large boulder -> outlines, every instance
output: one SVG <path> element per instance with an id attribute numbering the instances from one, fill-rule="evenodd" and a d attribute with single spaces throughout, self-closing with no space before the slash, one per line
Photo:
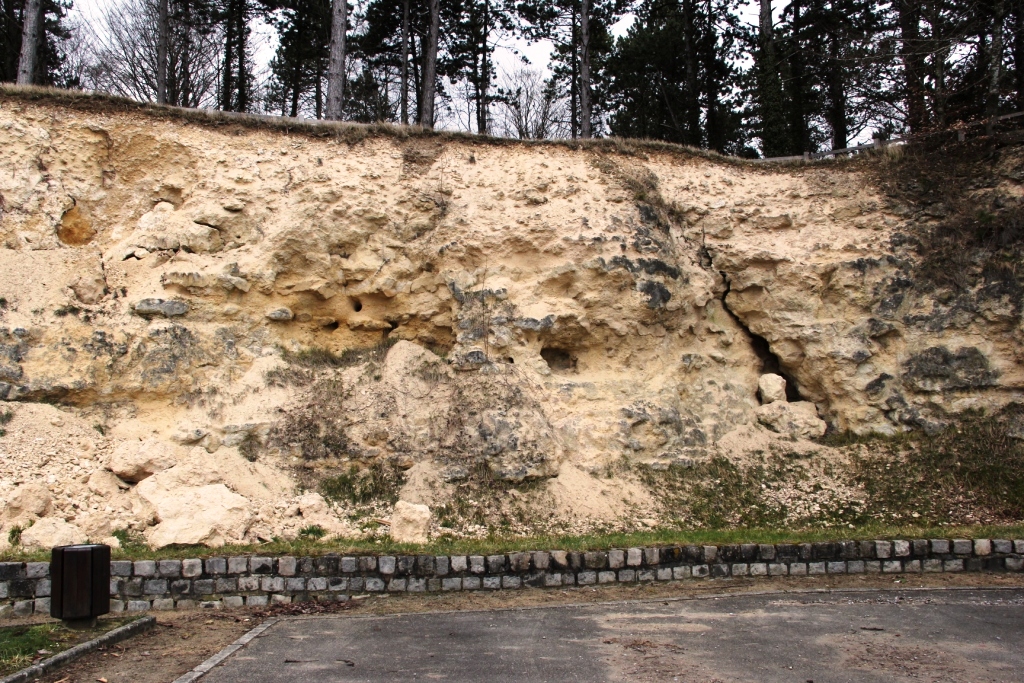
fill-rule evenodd
<path id="1" fill-rule="evenodd" d="M 49 490 L 43 484 L 33 483 L 28 483 L 17 488 L 10 496 L 0 516 L 0 521 L 15 523 L 27 522 L 46 515 L 52 510 L 52 497 Z"/>
<path id="2" fill-rule="evenodd" d="M 809 439 L 823 436 L 827 428 L 826 423 L 818 417 L 817 410 L 814 403 L 805 401 L 790 403 L 777 401 L 769 404 L 760 406 L 756 412 L 758 422 L 775 432 L 792 437 Z"/>
<path id="3" fill-rule="evenodd" d="M 79 527 L 56 517 L 40 519 L 30 527 L 24 530 L 21 535 L 21 545 L 27 548 L 50 548 L 58 546 L 79 544 L 87 542 L 87 534 Z"/>
<path id="4" fill-rule="evenodd" d="M 429 507 L 425 505 L 415 504 L 400 500 L 396 505 L 391 519 L 390 532 L 393 540 L 402 543 L 427 543 L 431 516 Z"/>
<path id="5" fill-rule="evenodd" d="M 173 447 L 154 438 L 143 442 L 123 442 L 116 447 L 108 462 L 107 468 L 121 479 L 130 482 L 139 482 L 157 472 L 168 469 L 176 464 L 176 460 Z"/>
<path id="6" fill-rule="evenodd" d="M 146 532 L 147 541 L 154 549 L 173 545 L 203 545 L 215 547 L 230 543 L 242 541 L 253 520 L 248 499 L 233 492 L 222 484 L 168 488 L 153 480 L 141 482 L 136 490 L 140 498 L 152 508 L 157 524 Z"/>
<path id="7" fill-rule="evenodd" d="M 768 373 L 760 376 L 758 384 L 761 401 L 765 405 L 780 401 L 784 402 L 787 400 L 786 395 L 786 380 L 778 374 Z"/>

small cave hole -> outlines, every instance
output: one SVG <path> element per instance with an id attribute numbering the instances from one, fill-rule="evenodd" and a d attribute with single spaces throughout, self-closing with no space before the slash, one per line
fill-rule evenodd
<path id="1" fill-rule="evenodd" d="M 514 364 L 514 358 L 508 356 L 507 361 L 510 364 Z"/>
<path id="2" fill-rule="evenodd" d="M 574 371 L 576 367 L 576 358 L 568 351 L 564 349 L 552 347 L 546 347 L 541 350 L 540 354 L 552 371 L 564 373 Z"/>
<path id="3" fill-rule="evenodd" d="M 323 328 L 328 331 L 336 331 L 339 327 L 339 322 L 335 320 L 324 325 Z"/>
<path id="4" fill-rule="evenodd" d="M 360 300 L 358 299 L 352 299 L 352 303 L 353 309 L 356 312 L 360 312 L 362 309 L 362 304 Z"/>
<path id="5" fill-rule="evenodd" d="M 802 400 L 797 383 L 794 378 L 782 370 L 778 356 L 771 351 L 768 342 L 765 338 L 748 331 L 751 337 L 753 350 L 762 363 L 761 374 L 776 374 L 782 376 L 786 381 L 786 398 L 788 402 L 796 402 Z"/>

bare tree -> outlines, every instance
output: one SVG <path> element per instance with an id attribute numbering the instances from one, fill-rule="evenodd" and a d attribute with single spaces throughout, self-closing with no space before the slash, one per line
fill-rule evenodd
<path id="1" fill-rule="evenodd" d="M 403 0 L 403 13 L 401 35 L 401 48 L 402 52 L 401 63 L 401 91 L 400 95 L 401 101 L 401 123 L 405 125 L 409 123 L 408 111 L 409 59 L 410 7 L 410 0 Z"/>
<path id="2" fill-rule="evenodd" d="M 121 0 L 108 8 L 102 19 L 103 24 L 94 39 L 96 47 L 87 85 L 91 88 L 143 101 L 158 101 L 158 79 L 160 55 L 160 0 Z M 167 68 L 165 103 L 177 106 L 197 107 L 215 104 L 219 73 L 220 34 L 214 25 L 203 26 L 189 17 L 171 13 L 168 22 Z"/>
<path id="3" fill-rule="evenodd" d="M 17 80 L 17 85 L 31 85 L 34 80 L 41 13 L 41 0 L 26 0 L 22 15 L 23 21 L 22 41 L 18 67 Z"/>
<path id="4" fill-rule="evenodd" d="M 580 129 L 582 138 L 592 138 L 591 74 L 590 36 L 590 0 L 581 0 L 580 25 L 581 54 L 580 59 L 580 107 L 581 125 Z"/>
<path id="5" fill-rule="evenodd" d="M 440 17 L 440 0 L 430 0 L 430 27 L 427 41 L 423 72 L 423 99 L 421 124 L 429 128 L 434 128 L 435 91 L 436 87 L 436 70 Z"/>
<path id="6" fill-rule="evenodd" d="M 345 78 L 347 15 L 347 6 L 348 0 L 332 0 L 332 11 L 331 34 L 327 80 L 327 105 L 326 118 L 334 120 L 342 119 Z"/>
<path id="7" fill-rule="evenodd" d="M 567 117 L 565 98 L 559 96 L 552 83 L 545 81 L 540 71 L 523 67 L 513 72 L 504 75 L 500 89 L 499 106 L 501 131 L 503 136 L 524 139 L 540 139 L 567 136 L 568 131 L 565 124 Z"/>
<path id="8" fill-rule="evenodd" d="M 158 43 L 156 76 L 157 88 L 156 99 L 159 104 L 167 104 L 168 54 L 170 29 L 169 24 L 169 0 L 157 0 L 158 6 Z"/>

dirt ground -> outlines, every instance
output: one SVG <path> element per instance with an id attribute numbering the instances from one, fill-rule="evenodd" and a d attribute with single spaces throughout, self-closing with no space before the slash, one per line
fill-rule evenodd
<path id="1" fill-rule="evenodd" d="M 424 595 L 383 595 L 331 605 L 299 604 L 268 610 L 238 610 L 155 612 L 157 626 L 152 630 L 109 648 L 90 654 L 67 667 L 42 679 L 43 683 L 169 683 L 199 664 L 269 617 L 308 614 L 333 611 L 355 615 L 484 610 L 614 601 L 681 599 L 711 595 L 840 589 L 987 588 L 1024 586 L 1024 574 L 938 574 L 893 576 L 875 575 L 803 577 L 778 577 L 770 581 L 745 579 L 566 588 L 561 590 L 526 590 L 519 592 L 472 593 Z"/>

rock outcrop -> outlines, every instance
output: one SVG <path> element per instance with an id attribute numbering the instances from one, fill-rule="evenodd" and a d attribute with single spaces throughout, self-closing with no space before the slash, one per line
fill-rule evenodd
<path id="1" fill-rule="evenodd" d="M 663 149 L 494 144 L 484 140 L 374 136 L 356 140 L 191 124 L 166 116 L 49 106 L 5 97 L 0 118 L 0 401 L 15 414 L 0 447 L 52 496 L 51 507 L 25 499 L 24 475 L 0 467 L 5 529 L 16 519 L 55 516 L 76 524 L 94 514 L 143 534 L 152 545 L 254 541 L 318 526 L 334 533 L 355 533 L 340 493 L 330 501 L 301 498 L 329 476 L 355 501 L 353 474 L 383 463 L 402 472 L 422 463 L 440 494 L 467 477 L 491 477 L 509 484 L 573 476 L 572 490 L 554 486 L 563 501 L 610 495 L 601 477 L 622 461 L 664 469 L 724 454 L 719 444 L 741 427 L 766 439 L 818 437 L 828 428 L 865 433 L 937 428 L 964 410 L 1002 407 L 1024 393 L 1024 337 L 1019 290 L 992 287 L 949 293 L 919 287 L 908 234 L 933 218 L 886 195 L 860 166 L 762 167 Z M 36 434 L 59 437 L 41 453 L 29 440 Z M 587 503 L 590 519 L 621 507 Z M 1021 194 L 1020 181 L 1006 177 L 1007 192 Z"/>

